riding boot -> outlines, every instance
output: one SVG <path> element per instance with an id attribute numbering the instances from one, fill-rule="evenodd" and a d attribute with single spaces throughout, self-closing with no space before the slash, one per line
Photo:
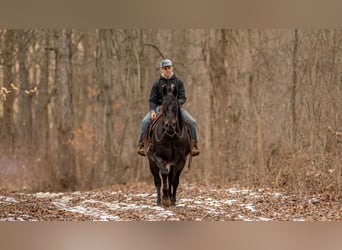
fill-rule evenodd
<path id="1" fill-rule="evenodd" d="M 145 148 L 144 147 L 144 143 L 142 142 L 140 143 L 139 144 L 137 149 L 137 153 L 142 156 L 146 156 Z"/>
<path id="2" fill-rule="evenodd" d="M 200 154 L 200 152 L 196 143 L 193 141 L 192 144 L 191 154 L 192 156 L 196 156 Z"/>

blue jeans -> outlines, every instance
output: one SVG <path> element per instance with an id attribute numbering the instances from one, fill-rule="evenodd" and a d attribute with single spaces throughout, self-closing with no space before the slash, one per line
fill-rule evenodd
<path id="1" fill-rule="evenodd" d="M 197 123 L 196 121 L 185 109 L 181 108 L 180 111 L 186 121 L 190 124 L 191 128 L 192 136 L 194 139 L 195 143 L 198 143 L 197 130 Z M 152 121 L 150 112 L 148 112 L 142 120 L 141 125 L 141 133 L 139 139 L 139 143 L 141 143 L 147 131 L 149 126 Z M 157 115 L 158 114 L 160 109 L 160 106 L 158 106 L 156 110 Z"/>

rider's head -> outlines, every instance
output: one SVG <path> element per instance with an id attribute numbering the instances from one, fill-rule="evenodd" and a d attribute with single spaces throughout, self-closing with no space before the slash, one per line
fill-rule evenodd
<path id="1" fill-rule="evenodd" d="M 173 65 L 171 60 L 167 59 L 164 59 L 160 61 L 160 71 L 163 77 L 168 78 L 170 78 L 173 74 Z"/>

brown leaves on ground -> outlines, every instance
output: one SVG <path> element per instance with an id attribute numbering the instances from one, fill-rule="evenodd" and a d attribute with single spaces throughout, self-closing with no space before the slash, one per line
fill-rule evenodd
<path id="1" fill-rule="evenodd" d="M 327 193 L 312 195 L 287 194 L 268 189 L 246 189 L 234 187 L 220 188 L 193 184 L 181 183 L 178 192 L 177 206 L 166 208 L 156 206 L 156 196 L 153 184 L 147 183 L 132 183 L 128 184 L 116 185 L 107 188 L 84 192 L 62 193 L 45 193 L 27 194 L 0 190 L 0 221 L 7 221 L 220 221 L 342 221 L 341 198 Z"/>

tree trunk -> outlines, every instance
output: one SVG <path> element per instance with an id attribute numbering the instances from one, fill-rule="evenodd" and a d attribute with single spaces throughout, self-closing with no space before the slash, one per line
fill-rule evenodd
<path id="1" fill-rule="evenodd" d="M 49 100 L 49 92 L 48 94 L 49 86 L 49 75 L 50 56 L 51 50 L 48 32 L 44 32 L 44 42 L 42 43 L 44 54 L 42 61 L 41 68 L 40 80 L 39 85 L 39 92 L 35 115 L 36 119 L 35 120 L 35 141 L 37 144 L 38 154 L 42 156 L 45 161 L 48 161 L 49 142 L 50 138 L 49 127 L 50 119 L 48 110 Z M 55 53 L 57 48 L 54 48 Z"/>
<path id="2" fill-rule="evenodd" d="M 57 179 L 59 188 L 63 190 L 74 190 L 77 185 L 75 171 L 75 159 L 74 150 L 72 146 L 73 134 L 73 113 L 72 90 L 72 66 L 71 61 L 72 53 L 71 55 L 72 42 L 71 38 L 72 34 L 72 30 L 62 30 L 60 36 L 58 49 L 57 72 L 57 95 L 56 99 L 57 103 L 56 109 L 57 115 L 57 124 L 58 136 Z"/>
<path id="3" fill-rule="evenodd" d="M 261 119 L 257 107 L 257 95 L 255 89 L 255 83 L 254 79 L 255 71 L 255 65 L 252 47 L 252 31 L 248 29 L 248 39 L 250 65 L 249 78 L 249 98 L 252 110 L 252 113 L 254 117 L 256 130 L 257 146 L 257 152 L 256 156 L 257 160 L 257 165 L 258 173 L 257 175 L 259 183 L 263 184 L 263 183 L 265 179 L 265 170 L 264 149 L 263 138 L 262 134 Z"/>
<path id="4" fill-rule="evenodd" d="M 99 89 L 99 105 L 100 109 L 98 113 L 99 117 L 98 121 L 100 126 L 99 135 L 100 150 L 102 157 L 102 161 L 99 165 L 99 167 L 96 171 L 96 181 L 99 184 L 106 184 L 113 176 L 115 152 L 113 147 L 115 143 L 114 136 L 114 120 L 113 111 L 114 97 L 112 73 L 113 65 L 112 58 L 113 30 L 99 30 L 98 35 L 96 66 L 97 78 Z"/>
<path id="5" fill-rule="evenodd" d="M 20 138 L 20 144 L 22 148 L 30 148 L 32 144 L 32 109 L 31 105 L 32 101 L 32 98 L 35 94 L 35 90 L 31 89 L 29 81 L 28 72 L 26 65 L 27 61 L 28 44 L 27 40 L 31 38 L 27 35 L 27 31 L 22 30 L 17 32 L 18 41 L 19 49 L 18 57 L 19 67 L 19 83 L 21 90 L 19 93 L 19 109 L 18 116 L 19 122 L 18 127 L 18 131 Z"/>
<path id="6" fill-rule="evenodd" d="M 293 147 L 296 147 L 297 141 L 297 120 L 296 107 L 297 77 L 297 55 L 299 39 L 298 38 L 298 29 L 295 29 L 294 34 L 293 56 L 292 61 L 293 59 L 293 74 L 291 96 L 291 104 L 292 124 L 292 141 Z"/>
<path id="7" fill-rule="evenodd" d="M 3 116 L 1 130 L 1 141 L 4 147 L 5 154 L 13 154 L 15 147 L 15 136 L 16 134 L 14 120 L 14 103 L 16 94 L 15 89 L 10 86 L 14 81 L 13 69 L 14 67 L 14 30 L 7 30 L 5 33 L 5 46 L 3 54 L 4 60 L 3 87 L 2 92 L 4 93 L 3 104 Z"/>
<path id="8" fill-rule="evenodd" d="M 204 58 L 205 62 L 205 66 L 208 72 L 209 78 L 210 79 L 204 86 L 205 90 L 204 92 L 205 94 L 203 98 L 205 103 L 204 107 L 204 117 L 205 125 L 203 129 L 205 135 L 203 144 L 205 145 L 205 150 L 208 152 L 206 162 L 210 162 L 214 161 L 215 155 L 213 152 L 214 142 L 212 145 L 214 134 L 212 121 L 214 112 L 213 111 L 214 94 L 213 93 L 214 77 L 213 65 L 211 65 L 212 57 L 211 59 L 210 36 L 210 30 L 204 31 L 203 51 L 202 51 Z M 209 169 L 204 167 L 204 175 L 210 176 Z"/>

